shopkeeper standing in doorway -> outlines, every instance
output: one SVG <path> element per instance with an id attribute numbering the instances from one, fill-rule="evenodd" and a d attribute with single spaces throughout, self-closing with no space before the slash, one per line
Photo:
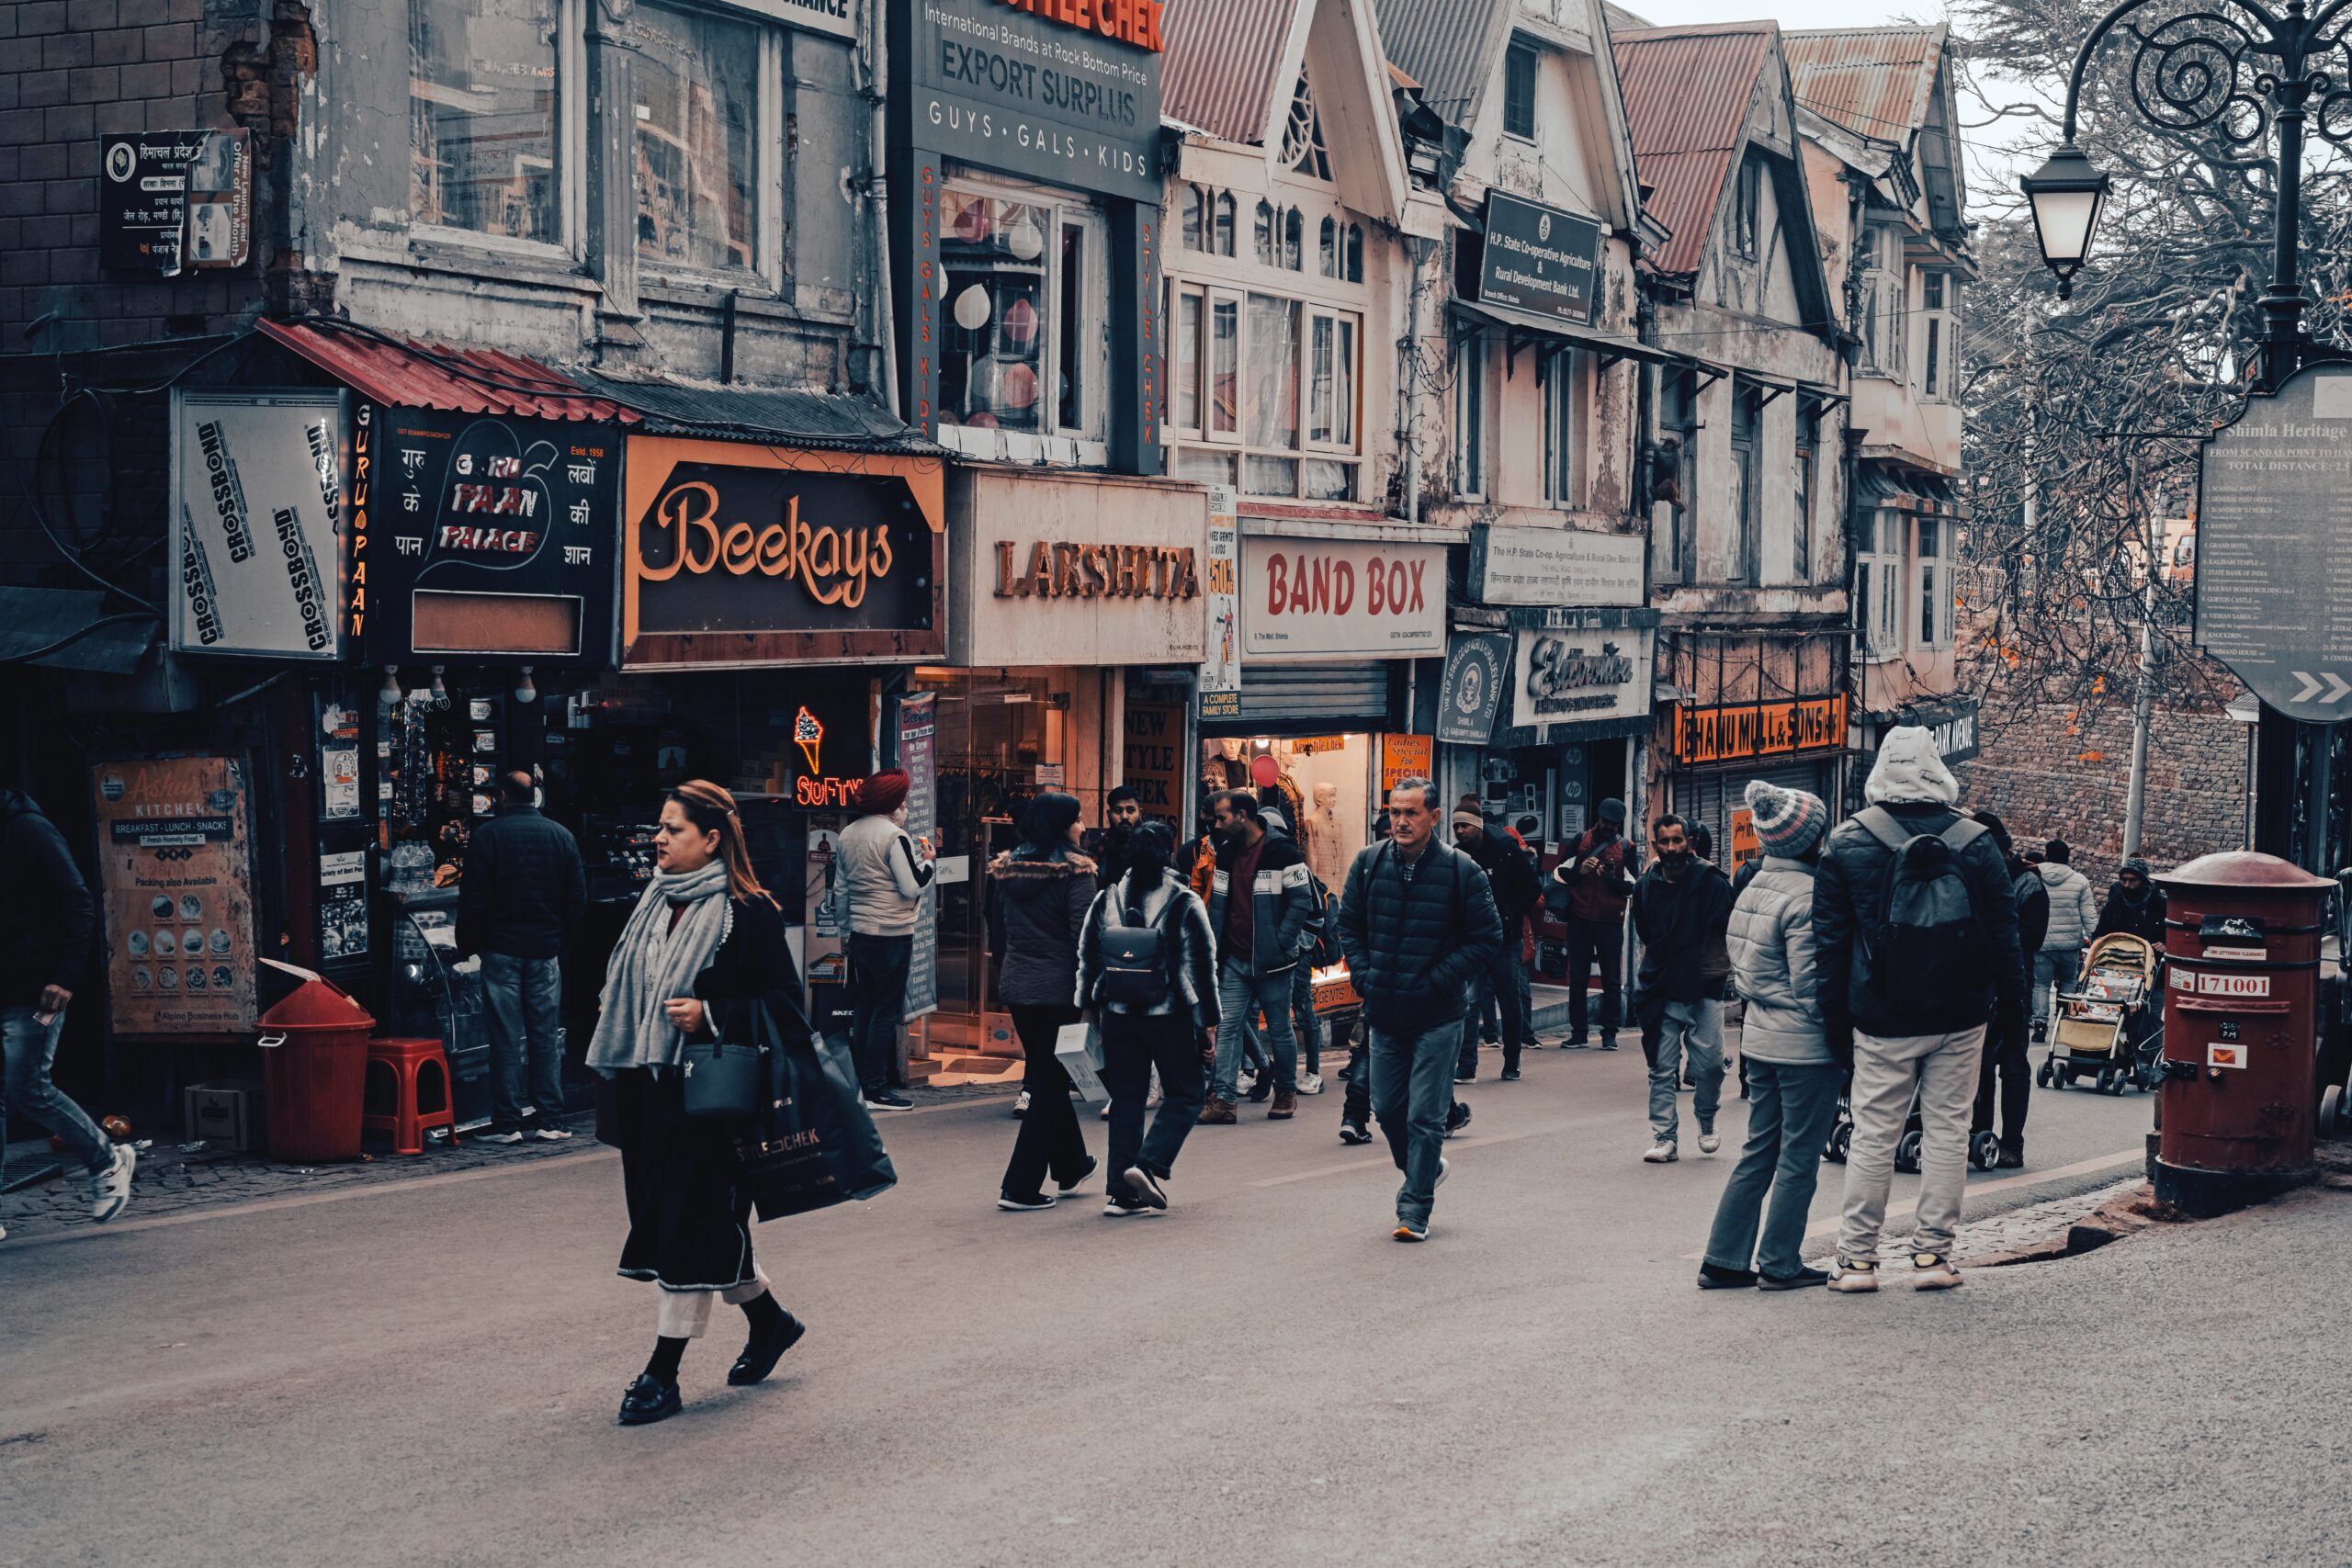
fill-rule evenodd
<path id="1" fill-rule="evenodd" d="M 927 839 L 913 839 L 904 829 L 910 783 L 906 772 L 892 769 L 865 780 L 857 803 L 860 816 L 841 835 L 837 867 L 848 903 L 850 978 L 853 1007 L 851 1043 L 867 1103 L 876 1110 L 906 1110 L 913 1104 L 889 1078 L 902 1032 L 915 929 L 922 896 L 933 881 L 935 849 Z"/>
<path id="2" fill-rule="evenodd" d="M 540 814 L 533 773 L 518 769 L 500 778 L 501 802 L 494 817 L 473 830 L 467 851 L 465 874 L 458 884 L 458 940 L 462 953 L 479 953 L 493 1055 L 492 1129 L 482 1141 L 515 1145 L 526 1138 L 526 1092 L 537 1140 L 560 1142 L 572 1134 L 560 1123 L 563 1111 L 560 954 L 578 927 L 587 899 L 582 858 L 571 832 Z"/>

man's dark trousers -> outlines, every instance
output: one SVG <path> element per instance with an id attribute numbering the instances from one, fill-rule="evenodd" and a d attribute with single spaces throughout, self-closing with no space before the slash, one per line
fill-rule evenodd
<path id="1" fill-rule="evenodd" d="M 1604 1041 L 1614 1041 L 1622 1020 L 1622 971 L 1624 938 L 1623 922 L 1595 922 L 1571 916 L 1566 922 L 1566 954 L 1572 1041 L 1588 1039 L 1588 976 L 1597 960 L 1602 987 L 1601 1032 Z"/>
<path id="2" fill-rule="evenodd" d="M 913 937 L 852 933 L 849 939 L 850 976 L 853 1006 L 851 1042 L 863 1089 L 870 1092 L 888 1088 L 897 1045 L 904 1029 L 905 998 L 910 970 Z"/>
<path id="3" fill-rule="evenodd" d="M 2002 1149 L 2013 1155 L 2022 1155 L 2023 1133 L 2032 1092 L 2032 1067 L 2030 1057 L 2030 1041 L 2028 1029 L 2003 1030 L 1996 1021 L 1997 1040 L 1989 1032 L 1972 1122 L 1972 1134 L 1994 1130 L 1996 1122 L 1996 1081 L 1998 1077 L 1998 1120 Z"/>

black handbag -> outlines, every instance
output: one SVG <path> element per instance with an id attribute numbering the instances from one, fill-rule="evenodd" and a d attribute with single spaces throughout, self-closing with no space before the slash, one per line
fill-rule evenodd
<path id="1" fill-rule="evenodd" d="M 689 1040 L 681 1055 L 682 1089 L 684 1115 L 699 1119 L 742 1119 L 752 1117 L 761 1106 L 765 1081 L 764 1050 L 760 1044 Z"/>

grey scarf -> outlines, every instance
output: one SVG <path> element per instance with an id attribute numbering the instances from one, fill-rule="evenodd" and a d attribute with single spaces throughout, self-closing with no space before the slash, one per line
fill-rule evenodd
<path id="1" fill-rule="evenodd" d="M 629 1067 L 673 1066 L 679 1061 L 684 1037 L 670 1021 L 663 1007 L 671 999 L 694 996 L 694 984 L 732 930 L 732 910 L 724 863 L 715 861 L 699 871 L 679 875 L 657 874 L 635 908 L 613 953 L 600 1004 L 600 1016 L 586 1057 L 586 1066 L 606 1077 Z M 673 931 L 670 905 L 687 905 Z"/>

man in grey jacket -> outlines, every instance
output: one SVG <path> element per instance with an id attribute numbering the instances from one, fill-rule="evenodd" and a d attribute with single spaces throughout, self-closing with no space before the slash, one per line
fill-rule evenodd
<path id="1" fill-rule="evenodd" d="M 2088 944 L 2098 919 L 2098 899 L 2088 880 L 2071 865 L 2071 848 L 2064 840 L 2048 840 L 2042 862 L 2036 869 L 2050 897 L 2049 925 L 2032 962 L 2034 1020 L 2047 1021 L 2055 991 L 2074 985 L 2080 973 L 2083 949 Z"/>
<path id="2" fill-rule="evenodd" d="M 1747 1007 L 1741 1055 L 1748 1075 L 1750 1105 L 1746 1143 L 1719 1203 L 1697 1283 L 1703 1290 L 1757 1285 L 1772 1292 L 1824 1283 L 1827 1274 L 1804 1266 L 1800 1247 L 1843 1074 L 1828 1045 L 1815 987 L 1814 897 L 1820 842 L 1828 825 L 1827 807 L 1818 796 L 1752 781 L 1745 793 L 1764 857 L 1735 904 L 1727 931 L 1734 981 Z"/>
<path id="3" fill-rule="evenodd" d="M 913 1102 L 889 1081 L 904 1028 L 905 997 L 912 963 L 914 933 L 922 897 L 935 877 L 935 851 L 928 840 L 915 840 L 904 830 L 910 782 L 905 772 L 892 769 L 865 779 L 858 799 L 859 817 L 840 836 L 837 865 L 848 909 L 850 973 L 853 1010 L 852 1051 L 870 1109 L 910 1110 Z"/>

